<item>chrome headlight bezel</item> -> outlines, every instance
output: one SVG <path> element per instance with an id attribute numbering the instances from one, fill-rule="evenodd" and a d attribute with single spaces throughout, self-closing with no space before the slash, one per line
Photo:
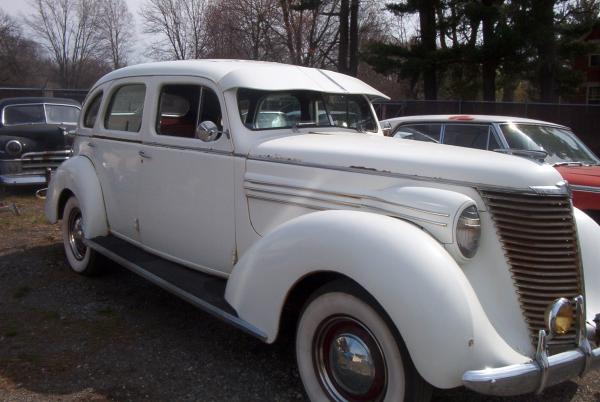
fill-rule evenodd
<path id="1" fill-rule="evenodd" d="M 19 156 L 22 154 L 23 150 L 23 145 L 20 141 L 15 139 L 11 139 L 5 143 L 4 148 L 5 152 L 9 155 L 14 157 Z"/>
<path id="2" fill-rule="evenodd" d="M 476 254 L 479 248 L 479 244 L 481 236 L 481 219 L 476 204 L 471 204 L 462 209 L 458 217 L 455 229 L 455 233 L 456 245 L 462 257 L 468 260 L 472 259 Z"/>

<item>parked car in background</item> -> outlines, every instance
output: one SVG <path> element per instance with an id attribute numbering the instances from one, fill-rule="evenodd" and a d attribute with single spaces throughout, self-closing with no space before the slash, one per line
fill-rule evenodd
<path id="1" fill-rule="evenodd" d="M 383 120 L 381 124 L 392 130 L 390 135 L 396 138 L 416 140 L 499 152 L 532 158 L 550 164 L 555 167 L 568 182 L 572 191 L 575 206 L 591 216 L 600 223 L 600 160 L 568 127 L 543 121 L 515 117 L 472 115 L 424 115 L 401 117 Z"/>
<path id="2" fill-rule="evenodd" d="M 38 185 L 46 183 L 46 169 L 54 170 L 71 155 L 72 138 L 80 114 L 80 104 L 76 101 L 70 99 L 39 97 L 24 97 L 20 98 L 7 98 L 0 101 L 0 185 L 12 186 L 19 185 Z"/>
<path id="3" fill-rule="evenodd" d="M 567 186 L 551 166 L 498 153 L 452 147 L 414 141 L 401 141 L 384 137 L 370 100 L 386 96 L 356 78 L 329 71 L 274 63 L 222 60 L 190 60 L 130 66 L 107 74 L 92 87 L 79 122 L 73 157 L 60 166 L 49 184 L 45 209 L 49 222 L 61 221 L 65 254 L 72 271 L 88 276 L 103 270 L 101 255 L 111 259 L 200 308 L 269 344 L 286 329 L 296 330 L 296 356 L 301 379 L 311 401 L 364 402 L 428 401 L 431 387 L 452 388 L 463 385 L 484 394 L 513 395 L 540 391 L 600 366 L 599 324 L 593 321 L 600 309 L 600 226 L 572 206 Z"/>

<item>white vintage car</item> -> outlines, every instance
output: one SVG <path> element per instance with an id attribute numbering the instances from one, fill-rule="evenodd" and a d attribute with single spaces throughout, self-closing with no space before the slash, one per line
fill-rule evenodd
<path id="1" fill-rule="evenodd" d="M 536 392 L 600 366 L 596 312 L 600 313 L 600 226 L 572 206 L 568 188 L 551 166 L 508 155 L 384 137 L 369 100 L 386 96 L 355 78 L 328 71 L 273 63 L 214 60 L 147 63 L 118 70 L 101 78 L 91 90 L 81 114 L 73 157 L 59 167 L 47 191 L 46 214 L 51 223 L 62 220 L 65 251 L 72 270 L 87 276 L 102 269 L 100 256 L 108 257 L 193 304 L 270 344 L 286 326 L 295 325 L 298 369 L 311 401 L 427 401 L 432 386 L 445 389 L 463 385 L 480 393 L 504 396 Z"/>

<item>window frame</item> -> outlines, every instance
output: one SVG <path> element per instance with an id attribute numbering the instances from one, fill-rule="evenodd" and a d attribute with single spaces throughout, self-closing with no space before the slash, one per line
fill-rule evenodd
<path id="1" fill-rule="evenodd" d="M 392 132 L 391 138 L 392 137 L 394 137 L 401 128 L 409 126 L 428 125 L 439 125 L 439 139 L 436 140 L 437 142 L 430 141 L 433 143 L 442 144 L 442 134 L 444 130 L 444 122 L 430 122 L 414 121 L 410 121 L 408 122 L 403 122 L 400 124 L 396 126 L 396 127 Z M 422 141 L 420 142 L 424 142 L 426 141 Z"/>
<path id="2" fill-rule="evenodd" d="M 168 86 L 191 86 L 198 87 L 199 91 L 198 107 L 197 107 L 194 125 L 194 129 L 196 129 L 200 123 L 199 121 L 202 105 L 204 86 L 200 84 L 190 83 L 176 83 L 164 82 L 158 85 L 157 92 L 157 98 L 156 107 L 153 126 L 155 134 L 160 137 L 172 137 L 176 138 L 197 139 L 194 137 L 188 137 L 178 136 L 167 134 L 160 133 L 158 129 L 160 125 L 161 113 L 160 114 L 161 102 L 164 88 Z"/>
<path id="3" fill-rule="evenodd" d="M 149 145 L 175 147 L 192 150 L 205 150 L 210 149 L 216 152 L 232 152 L 234 148 L 229 129 L 229 123 L 227 110 L 224 94 L 214 82 L 202 77 L 192 76 L 177 76 L 164 75 L 152 77 L 148 87 L 151 96 L 147 97 L 148 115 L 146 119 L 148 121 L 147 132 L 141 142 Z M 162 87 L 167 85 L 193 85 L 198 86 L 212 90 L 218 99 L 222 117 L 222 121 L 224 134 L 218 140 L 210 142 L 205 142 L 197 138 L 191 138 L 172 136 L 157 133 L 156 126 L 160 104 L 160 92 Z"/>
<path id="4" fill-rule="evenodd" d="M 144 117 L 147 113 L 149 94 L 149 87 L 147 83 L 143 81 L 127 81 L 118 81 L 114 82 L 109 91 L 109 95 L 103 102 L 104 106 L 102 112 L 102 118 L 101 125 L 102 129 L 111 133 L 119 133 L 139 137 L 143 131 L 144 125 L 146 119 Z M 110 128 L 106 126 L 108 114 L 115 96 L 120 89 L 126 86 L 133 86 L 135 85 L 143 85 L 145 90 L 142 113 L 140 126 L 137 131 L 121 130 Z"/>
<path id="5" fill-rule="evenodd" d="M 242 119 L 241 111 L 239 107 L 239 90 L 253 90 L 267 93 L 259 98 L 253 110 L 249 109 L 248 114 L 251 110 L 253 114 L 253 120 L 256 121 L 258 111 L 261 104 L 268 95 L 279 93 L 290 93 L 293 97 L 293 92 L 299 92 L 304 91 L 311 92 L 315 92 L 320 94 L 338 96 L 354 96 L 362 98 L 366 102 L 367 108 L 373 120 L 374 128 L 371 130 L 365 130 L 364 133 L 369 134 L 374 134 L 381 133 L 381 129 L 377 115 L 370 100 L 364 94 L 346 93 L 334 93 L 323 91 L 317 91 L 301 89 L 269 90 L 242 87 L 235 90 L 235 99 L 236 113 L 239 120 L 243 127 L 252 132 L 284 130 L 293 130 L 293 126 L 259 128 L 249 127 Z M 350 127 L 315 125 L 308 125 L 304 127 L 298 124 L 297 129 L 307 128 L 312 129 L 336 129 L 349 130 L 359 132 Z M 324 108 L 329 116 L 331 116 L 328 106 L 323 100 Z"/>
<path id="6" fill-rule="evenodd" d="M 596 105 L 600 104 L 600 83 L 598 84 L 594 84 L 590 85 L 587 87 L 586 96 L 586 103 L 592 105 Z M 598 95 L 597 95 L 592 99 L 591 93 L 593 89 L 597 90 L 598 91 Z"/>
<path id="7" fill-rule="evenodd" d="M 2 112 L 1 121 L 2 125 L 7 127 L 37 124 L 60 124 L 58 123 L 48 123 L 48 118 L 47 114 L 46 105 L 59 106 L 73 107 L 79 110 L 81 115 L 81 107 L 73 104 L 60 103 L 54 102 L 34 102 L 32 103 L 18 103 L 6 105 L 2 108 Z M 28 123 L 6 123 L 5 119 L 5 115 L 6 109 L 14 107 L 23 106 L 36 106 L 41 105 L 44 112 L 44 122 Z"/>
<path id="8" fill-rule="evenodd" d="M 94 92 L 90 98 L 91 100 L 88 104 L 86 101 L 83 113 L 81 113 L 81 127 L 87 129 L 91 129 L 95 128 L 98 122 L 98 118 L 102 113 L 102 105 L 104 101 L 104 92 L 101 88 L 99 91 Z M 98 110 L 96 116 L 94 120 L 94 124 L 90 126 L 86 125 L 86 121 L 87 115 L 91 107 L 95 100 L 99 98 L 100 96 L 100 102 L 98 106 Z"/>

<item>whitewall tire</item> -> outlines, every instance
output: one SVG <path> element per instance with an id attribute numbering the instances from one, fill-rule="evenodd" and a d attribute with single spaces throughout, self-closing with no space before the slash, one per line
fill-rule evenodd
<path id="1" fill-rule="evenodd" d="M 316 292 L 306 305 L 301 315 L 296 332 L 296 353 L 299 372 L 308 396 L 312 402 L 381 402 L 428 401 L 431 395 L 430 388 L 417 373 L 398 337 L 390 327 L 373 301 L 356 286 L 345 282 L 341 282 L 328 285 Z"/>
<path id="2" fill-rule="evenodd" d="M 86 245 L 83 233 L 83 218 L 78 200 L 73 195 L 67 202 L 63 210 L 62 229 L 63 242 L 67 261 L 72 270 L 80 274 L 89 276 L 98 274 L 100 270 L 97 253 Z"/>

